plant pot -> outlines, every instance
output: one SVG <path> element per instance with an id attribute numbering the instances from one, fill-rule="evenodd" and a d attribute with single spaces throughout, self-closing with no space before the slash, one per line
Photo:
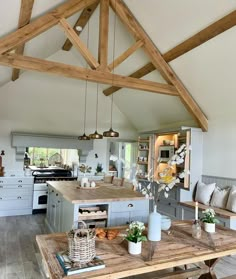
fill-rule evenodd
<path id="1" fill-rule="evenodd" d="M 142 246 L 142 242 L 137 242 L 137 243 L 129 241 L 128 242 L 128 250 L 129 254 L 136 255 L 141 254 Z"/>
<path id="2" fill-rule="evenodd" d="M 214 233 L 215 231 L 215 223 L 205 223 L 204 221 L 204 230 L 209 233 Z"/>

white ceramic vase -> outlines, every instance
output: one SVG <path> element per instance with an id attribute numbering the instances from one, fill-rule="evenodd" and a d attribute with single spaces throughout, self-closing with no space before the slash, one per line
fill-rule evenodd
<path id="1" fill-rule="evenodd" d="M 209 233 L 214 233 L 215 231 L 215 223 L 205 223 L 204 221 L 204 230 Z"/>
<path id="2" fill-rule="evenodd" d="M 154 209 L 152 213 L 149 214 L 148 225 L 148 240 L 153 241 L 160 241 L 161 239 L 161 213 L 160 215 L 157 211 L 157 207 L 158 206 L 154 205 Z"/>
<path id="3" fill-rule="evenodd" d="M 137 243 L 129 241 L 128 242 L 128 252 L 133 255 L 136 255 L 141 254 L 142 248 L 142 242 L 137 242 Z"/>

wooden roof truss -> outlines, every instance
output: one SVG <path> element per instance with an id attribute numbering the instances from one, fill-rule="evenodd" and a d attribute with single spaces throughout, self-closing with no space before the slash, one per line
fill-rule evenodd
<path id="1" fill-rule="evenodd" d="M 208 122 L 206 117 L 198 105 L 171 68 L 167 63 L 235 25 L 236 23 L 236 16 L 235 11 L 227 16 L 208 27 L 163 55 L 158 50 L 146 33 L 142 27 L 122 0 L 69 0 L 53 10 L 31 22 L 30 21 L 34 0 L 22 0 L 18 29 L 0 40 L 0 64 L 14 68 L 12 78 L 15 81 L 19 76 L 19 70 L 22 69 L 48 73 L 67 77 L 112 85 L 113 86 L 103 91 L 106 96 L 107 96 L 124 87 L 156 93 L 178 96 L 182 102 L 201 127 L 203 131 L 207 131 L 208 127 Z M 89 69 L 41 59 L 23 55 L 25 43 L 49 29 L 57 24 L 61 27 L 68 38 L 61 49 L 68 51 L 73 46 L 79 51 L 86 61 L 90 68 Z M 132 46 L 108 65 L 108 44 L 109 12 L 110 6 L 136 40 Z M 98 59 L 95 58 L 80 38 L 80 31 L 75 28 L 78 26 L 84 27 L 100 3 L 99 44 Z M 139 48 L 143 49 L 150 59 L 149 63 L 129 76 L 124 76 L 113 73 L 113 68 L 119 65 Z M 141 79 L 139 79 L 154 70 L 158 70 L 166 81 L 166 84 Z M 73 27 L 65 19 L 80 11 L 82 11 L 77 21 Z"/>

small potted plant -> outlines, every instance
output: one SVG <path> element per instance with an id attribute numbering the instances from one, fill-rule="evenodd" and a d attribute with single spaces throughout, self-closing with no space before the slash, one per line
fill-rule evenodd
<path id="1" fill-rule="evenodd" d="M 146 241 L 147 239 L 145 235 L 143 235 L 143 232 L 145 229 L 144 223 L 137 221 L 132 221 L 134 222 L 130 223 L 129 227 L 127 230 L 127 235 L 125 238 L 128 242 L 128 250 L 130 254 L 135 255 L 139 254 L 141 253 L 142 245 L 142 241 Z"/>
<path id="2" fill-rule="evenodd" d="M 215 224 L 219 223 L 219 220 L 214 216 L 216 215 L 214 210 L 210 208 L 207 208 L 206 210 L 202 212 L 203 214 L 203 218 L 202 216 L 201 220 L 204 224 L 204 229 L 206 232 L 213 233 L 215 232 Z"/>
<path id="3" fill-rule="evenodd" d="M 91 173 L 92 168 L 84 164 L 81 164 L 79 167 L 80 172 L 84 174 L 84 178 L 83 176 L 80 183 L 82 188 L 83 187 L 90 185 L 89 184 L 89 182 L 87 177 L 85 177 L 86 173 Z"/>

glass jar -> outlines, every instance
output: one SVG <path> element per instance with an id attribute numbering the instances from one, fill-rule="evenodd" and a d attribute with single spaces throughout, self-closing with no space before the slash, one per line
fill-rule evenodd
<path id="1" fill-rule="evenodd" d="M 192 237 L 196 239 L 200 239 L 201 237 L 201 227 L 200 222 L 199 220 L 195 220 L 192 226 Z"/>

